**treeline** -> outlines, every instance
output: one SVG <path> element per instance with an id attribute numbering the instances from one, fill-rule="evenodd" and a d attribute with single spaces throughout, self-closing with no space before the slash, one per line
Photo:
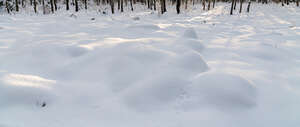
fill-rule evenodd
<path id="1" fill-rule="evenodd" d="M 98 8 L 101 6 L 109 6 L 112 14 L 113 14 L 117 11 L 124 12 L 124 7 L 128 8 L 132 11 L 135 11 L 134 6 L 138 4 L 141 5 L 146 6 L 146 8 L 153 10 L 158 10 L 163 15 L 167 10 L 167 5 L 176 7 L 176 12 L 179 14 L 181 11 L 181 9 L 186 9 L 190 6 L 194 6 L 196 4 L 201 4 L 203 10 L 209 10 L 215 7 L 216 2 L 230 2 L 231 4 L 230 14 L 232 15 L 234 10 L 236 10 L 237 6 L 239 7 L 239 13 L 242 13 L 243 3 L 248 3 L 246 8 L 248 13 L 250 10 L 251 2 L 255 2 L 265 4 L 267 4 L 271 2 L 281 4 L 282 6 L 289 5 L 295 3 L 299 7 L 299 0 L 241 0 L 0 0 L 0 8 L 3 12 L 4 9 L 7 13 L 18 12 L 22 9 L 33 8 L 34 12 L 38 13 L 42 12 L 44 14 L 55 13 L 58 9 L 62 9 L 69 10 L 73 9 L 77 12 L 82 9 L 86 10 L 92 6 Z M 102 13 L 107 13 L 103 11 Z"/>

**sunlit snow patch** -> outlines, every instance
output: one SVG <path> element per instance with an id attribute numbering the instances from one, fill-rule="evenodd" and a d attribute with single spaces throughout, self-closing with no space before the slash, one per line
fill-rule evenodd
<path id="1" fill-rule="evenodd" d="M 17 86 L 34 87 L 38 87 L 47 88 L 47 89 L 51 88 L 50 85 L 54 84 L 57 82 L 53 80 L 49 80 L 38 76 L 31 75 L 17 74 L 8 74 L 2 77 L 2 82 L 6 83 L 5 84 Z"/>

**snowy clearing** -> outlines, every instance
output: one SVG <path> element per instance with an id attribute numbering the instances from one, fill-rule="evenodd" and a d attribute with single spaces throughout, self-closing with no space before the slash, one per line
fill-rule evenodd
<path id="1" fill-rule="evenodd" d="M 107 127 L 244 127 L 296 127 L 300 125 L 300 85 L 300 9 L 293 6 L 280 7 L 274 4 L 253 6 L 251 13 L 236 14 L 229 17 L 229 4 L 221 4 L 209 12 L 204 12 L 199 9 L 188 10 L 191 12 L 178 15 L 171 11 L 162 16 L 148 11 L 110 15 L 103 15 L 81 12 L 70 18 L 71 13 L 66 13 L 54 15 L 28 15 L 24 14 L 10 15 L 0 15 L 0 127 Z"/>

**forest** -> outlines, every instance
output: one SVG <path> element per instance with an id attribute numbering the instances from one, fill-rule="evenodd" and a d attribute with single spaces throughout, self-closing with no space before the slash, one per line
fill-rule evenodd
<path id="1" fill-rule="evenodd" d="M 299 7 L 299 0 L 0 0 L 0 8 L 3 12 L 4 9 L 8 13 L 16 13 L 23 10 L 28 10 L 28 8 L 36 13 L 40 13 L 45 14 L 54 13 L 59 10 L 63 9 L 67 11 L 69 10 L 73 10 L 77 12 L 81 10 L 87 10 L 89 7 L 101 13 L 111 13 L 113 14 L 117 11 L 121 13 L 124 12 L 124 8 L 130 8 L 125 11 L 134 11 L 135 5 L 140 5 L 144 6 L 148 9 L 156 11 L 157 10 L 162 14 L 167 12 L 167 6 L 172 6 L 176 7 L 177 14 L 181 14 L 180 13 L 182 9 L 187 9 L 191 6 L 198 4 L 202 5 L 202 10 L 209 10 L 215 7 L 216 3 L 220 2 L 227 3 L 231 5 L 230 14 L 238 7 L 239 13 L 242 13 L 243 3 L 246 3 L 246 12 L 250 12 L 251 2 L 254 2 L 263 4 L 274 3 L 279 4 L 282 6 L 287 6 L 291 4 L 296 4 L 297 7 Z M 104 10 L 105 6 L 110 8 L 110 12 Z"/>

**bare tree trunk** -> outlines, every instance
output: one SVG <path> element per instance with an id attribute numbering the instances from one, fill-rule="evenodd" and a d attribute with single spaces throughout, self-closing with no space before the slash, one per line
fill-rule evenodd
<path id="1" fill-rule="evenodd" d="M 75 11 L 78 12 L 79 10 L 78 4 L 78 0 L 75 0 Z"/>
<path id="2" fill-rule="evenodd" d="M 181 0 L 177 0 L 176 2 L 176 6 L 177 14 L 181 13 L 180 12 Z"/>
<path id="3" fill-rule="evenodd" d="M 247 10 L 248 14 L 250 12 L 250 8 L 251 0 L 249 0 Z"/>
<path id="4" fill-rule="evenodd" d="M 30 0 L 30 4 L 32 7 L 33 3 L 33 0 Z"/>
<path id="5" fill-rule="evenodd" d="M 236 10 L 236 4 L 237 0 L 234 0 L 234 8 L 232 9 Z"/>
<path id="6" fill-rule="evenodd" d="M 46 14 L 45 9 L 45 4 L 44 0 L 42 0 L 43 13 L 44 14 Z"/>
<path id="7" fill-rule="evenodd" d="M 57 0 L 53 0 L 54 4 L 55 11 L 57 11 Z"/>
<path id="8" fill-rule="evenodd" d="M 202 0 L 203 11 L 204 9 L 205 11 L 205 9 L 206 3 L 205 5 L 205 0 Z"/>
<path id="9" fill-rule="evenodd" d="M 125 11 L 123 9 L 123 1 L 125 0 L 121 0 L 121 12 Z"/>
<path id="10" fill-rule="evenodd" d="M 86 11 L 87 9 L 87 0 L 84 0 L 85 8 Z"/>
<path id="11" fill-rule="evenodd" d="M 117 7 L 119 11 L 120 9 L 120 5 L 121 1 L 119 0 L 117 0 Z"/>
<path id="12" fill-rule="evenodd" d="M 231 10 L 230 11 L 230 15 L 234 14 L 233 13 L 234 4 L 235 0 L 232 0 Z"/>
<path id="13" fill-rule="evenodd" d="M 243 12 L 242 11 L 242 8 L 243 0 L 240 0 L 240 8 L 239 13 Z"/>
<path id="14" fill-rule="evenodd" d="M 163 0 L 163 11 L 166 12 L 167 12 L 166 7 L 166 0 Z"/>
<path id="15" fill-rule="evenodd" d="M 6 0 L 5 5 L 6 3 L 6 8 L 9 15 L 10 13 L 9 4 L 7 0 Z"/>
<path id="16" fill-rule="evenodd" d="M 131 11 L 133 11 L 133 0 L 130 0 Z"/>
<path id="17" fill-rule="evenodd" d="M 185 0 L 185 9 L 187 9 L 188 4 L 188 0 Z"/>
<path id="18" fill-rule="evenodd" d="M 156 0 L 153 0 L 154 10 L 156 10 Z"/>
<path id="19" fill-rule="evenodd" d="M 25 2 L 27 1 L 23 0 L 22 1 L 22 7 L 25 8 Z"/>
<path id="20" fill-rule="evenodd" d="M 115 1 L 111 0 L 110 1 L 111 11 L 113 15 L 114 13 L 114 2 Z"/>
<path id="21" fill-rule="evenodd" d="M 15 2 L 16 6 L 15 5 L 16 8 L 17 13 L 19 11 L 18 0 L 15 0 L 16 4 Z"/>
<path id="22" fill-rule="evenodd" d="M 296 6 L 299 7 L 299 0 L 296 1 Z"/>
<path id="23" fill-rule="evenodd" d="M 281 0 L 282 6 L 284 6 L 284 0 Z"/>
<path id="24" fill-rule="evenodd" d="M 69 10 L 69 0 L 66 0 L 66 10 Z"/>
<path id="25" fill-rule="evenodd" d="M 216 0 L 213 0 L 213 7 L 214 9 L 215 5 Z"/>
<path id="26" fill-rule="evenodd" d="M 33 1 L 34 6 L 34 10 L 36 14 L 37 12 L 37 4 L 36 0 Z"/>
<path id="27" fill-rule="evenodd" d="M 161 14 L 165 13 L 164 12 L 163 5 L 163 0 L 160 0 L 161 8 Z"/>
<path id="28" fill-rule="evenodd" d="M 54 0 L 50 0 L 51 10 L 52 13 L 54 13 Z"/>
<path id="29" fill-rule="evenodd" d="M 208 10 L 210 10 L 211 2 L 211 0 L 209 0 L 208 5 Z"/>

